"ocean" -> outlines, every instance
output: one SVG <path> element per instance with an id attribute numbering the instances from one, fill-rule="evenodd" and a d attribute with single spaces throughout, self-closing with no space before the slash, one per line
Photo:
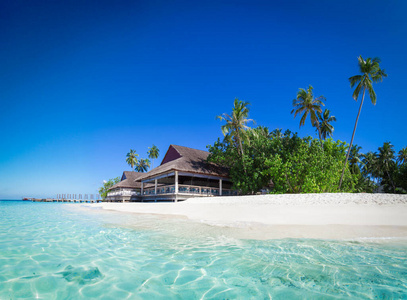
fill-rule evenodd
<path id="1" fill-rule="evenodd" d="M 407 242 L 403 240 L 332 240 L 298 239 L 259 240 L 241 239 L 228 235 L 228 230 L 214 230 L 212 226 L 178 218 L 166 218 L 150 215 L 123 214 L 95 209 L 82 208 L 81 204 L 35 203 L 23 201 L 0 201 L 0 299 L 324 299 L 407 299 Z"/>

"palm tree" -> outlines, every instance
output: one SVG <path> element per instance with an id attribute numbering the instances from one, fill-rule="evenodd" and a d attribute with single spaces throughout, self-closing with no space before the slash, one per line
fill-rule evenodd
<path id="1" fill-rule="evenodd" d="M 153 144 L 153 146 L 148 148 L 150 150 L 147 153 L 149 158 L 153 159 L 152 160 L 152 168 L 154 168 L 154 159 L 157 159 L 159 155 L 159 151 L 158 147 Z"/>
<path id="2" fill-rule="evenodd" d="M 236 147 L 240 153 L 242 160 L 243 166 L 246 172 L 244 160 L 243 140 L 247 139 L 247 130 L 250 128 L 246 124 L 253 121 L 252 119 L 248 119 L 249 110 L 248 106 L 251 103 L 247 102 L 244 102 L 236 98 L 235 98 L 231 116 L 225 113 L 217 117 L 217 119 L 226 121 L 226 124 L 221 126 L 222 132 L 226 139 L 233 139 Z"/>
<path id="3" fill-rule="evenodd" d="M 134 166 L 135 165 L 136 165 L 138 161 L 137 158 L 140 155 L 136 154 L 136 151 L 132 149 L 131 148 L 129 153 L 127 153 L 126 157 L 126 162 L 130 165 L 133 170 Z"/>
<path id="4" fill-rule="evenodd" d="M 324 140 L 328 137 L 331 137 L 333 133 L 334 129 L 333 125 L 331 125 L 331 123 L 336 121 L 336 117 L 334 116 L 330 116 L 330 111 L 327 109 L 325 109 L 323 113 L 317 112 L 317 114 L 320 126 L 321 135 Z"/>
<path id="5" fill-rule="evenodd" d="M 397 160 L 400 165 L 405 164 L 403 163 L 407 163 L 407 146 L 403 148 L 399 151 L 398 155 L 398 159 Z"/>
<path id="6" fill-rule="evenodd" d="M 358 174 L 360 173 L 360 169 L 359 165 L 363 165 L 363 163 L 361 159 L 361 155 L 359 152 L 362 147 L 355 145 L 354 145 L 351 150 L 350 156 L 349 160 L 350 170 L 352 174 Z"/>
<path id="7" fill-rule="evenodd" d="M 138 172 L 147 172 L 148 168 L 150 167 L 150 163 L 149 159 L 140 159 L 137 164 L 136 163 L 135 170 Z"/>
<path id="8" fill-rule="evenodd" d="M 372 179 L 373 178 L 377 178 L 376 179 L 380 176 L 378 175 L 377 160 L 377 153 L 375 153 L 370 151 L 365 154 L 362 154 L 362 162 L 363 162 L 362 166 L 362 170 L 365 176 L 370 175 Z"/>
<path id="9" fill-rule="evenodd" d="M 356 129 L 358 121 L 364 100 L 366 90 L 368 90 L 370 99 L 373 105 L 377 104 L 376 103 L 376 94 L 373 88 L 373 83 L 384 80 L 382 79 L 387 76 L 384 69 L 380 69 L 379 62 L 380 64 L 380 58 L 367 58 L 365 61 L 360 55 L 358 58 L 358 63 L 361 75 L 356 75 L 349 78 L 350 84 L 352 89 L 356 85 L 353 95 L 354 100 L 357 101 L 361 90 L 363 89 L 363 93 L 361 102 L 355 124 L 349 148 L 347 154 L 339 185 L 340 190 L 342 182 L 349 155 L 351 150 Z"/>
<path id="10" fill-rule="evenodd" d="M 274 130 L 273 130 L 271 134 L 272 137 L 277 138 L 281 138 L 283 137 L 282 130 L 283 129 L 278 128 Z"/>
<path id="11" fill-rule="evenodd" d="M 395 159 L 395 155 L 394 146 L 389 142 L 385 142 L 382 147 L 378 148 L 379 152 L 377 160 L 379 171 L 379 173 L 383 179 L 383 181 L 389 185 L 391 185 L 393 192 L 395 191 L 396 187 L 394 183 L 393 177 L 396 166 Z"/>
<path id="12" fill-rule="evenodd" d="M 272 137 L 272 133 L 270 132 L 268 127 L 262 126 L 258 126 L 256 129 L 258 134 L 268 139 L 270 139 Z"/>
<path id="13" fill-rule="evenodd" d="M 322 95 L 314 99 L 313 92 L 313 88 L 310 84 L 307 90 L 305 90 L 300 88 L 297 94 L 297 98 L 293 100 L 293 104 L 294 108 L 290 113 L 294 113 L 294 118 L 299 114 L 303 114 L 300 120 L 300 127 L 303 126 L 308 115 L 310 114 L 311 124 L 317 128 L 319 134 L 319 138 L 322 146 L 322 142 L 320 126 L 318 119 L 317 112 L 321 113 L 322 111 L 321 106 L 325 106 L 323 102 L 325 99 Z"/>

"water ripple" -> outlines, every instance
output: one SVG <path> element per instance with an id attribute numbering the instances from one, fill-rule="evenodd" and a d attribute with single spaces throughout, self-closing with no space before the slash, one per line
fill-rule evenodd
<path id="1" fill-rule="evenodd" d="M 192 228 L 196 234 L 176 235 L 177 229 L 195 225 L 183 220 L 165 220 L 150 216 L 119 215 L 103 212 L 94 214 L 70 209 L 67 205 L 32 203 L 5 204 L 0 201 L 0 299 L 87 299 L 92 298 L 115 299 L 286 299 L 294 298 L 331 299 L 357 298 L 362 299 L 407 299 L 407 243 L 398 244 L 302 239 L 290 239 L 263 241 L 235 239 L 223 234 L 213 235 L 206 232 L 207 224 Z"/>

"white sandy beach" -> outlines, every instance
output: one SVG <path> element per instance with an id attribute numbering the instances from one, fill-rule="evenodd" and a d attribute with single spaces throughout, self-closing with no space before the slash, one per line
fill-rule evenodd
<path id="1" fill-rule="evenodd" d="M 182 217 L 216 226 L 250 229 L 253 238 L 272 238 L 293 237 L 316 238 L 367 238 L 371 237 L 380 238 L 407 238 L 407 195 L 379 194 L 303 194 L 240 196 L 192 198 L 183 202 L 173 203 L 108 203 L 88 204 L 89 207 L 99 207 L 103 209 L 129 213 L 146 214 L 153 214 Z"/>

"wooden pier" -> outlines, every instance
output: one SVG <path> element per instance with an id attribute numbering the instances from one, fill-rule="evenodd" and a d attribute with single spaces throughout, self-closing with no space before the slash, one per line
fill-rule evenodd
<path id="1" fill-rule="evenodd" d="M 42 202 L 57 202 L 64 203 L 62 202 L 69 203 L 95 203 L 102 202 L 102 200 L 100 199 L 66 199 L 48 198 L 23 198 L 23 201 Z"/>

